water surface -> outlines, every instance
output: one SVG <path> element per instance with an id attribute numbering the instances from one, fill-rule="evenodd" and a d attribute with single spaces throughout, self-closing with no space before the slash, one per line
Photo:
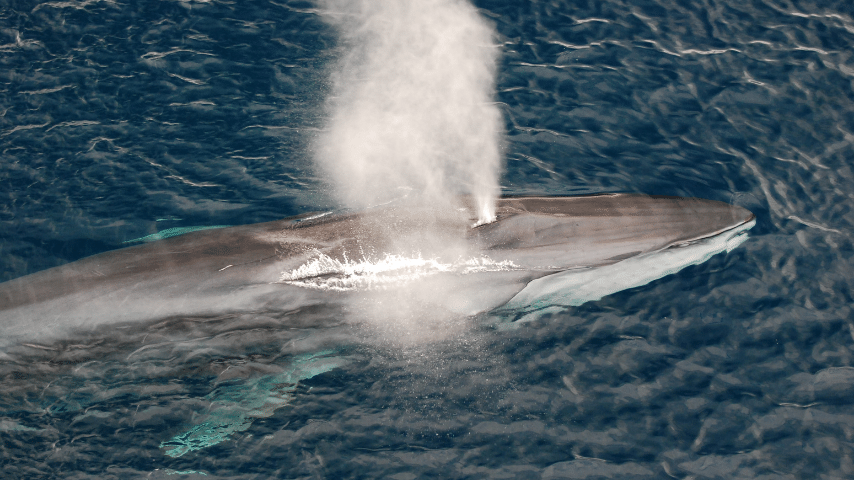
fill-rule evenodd
<path id="1" fill-rule="evenodd" d="M 9 478 L 665 478 L 850 478 L 854 471 L 852 260 L 854 124 L 854 11 L 848 1 L 663 1 L 475 2 L 495 25 L 503 51 L 497 90 L 506 124 L 504 192 L 549 194 L 627 192 L 704 197 L 746 206 L 758 216 L 749 241 L 729 253 L 654 282 L 583 305 L 550 312 L 514 329 L 497 330 L 479 316 L 450 340 L 418 346 L 385 344 L 364 330 L 346 332 L 357 340 L 331 353 L 325 350 L 336 339 L 309 325 L 326 312 L 175 320 L 158 325 L 118 329 L 89 344 L 22 345 L 0 361 L 0 463 Z M 311 165 L 311 141 L 323 124 L 329 70 L 341 53 L 334 31 L 307 1 L 74 1 L 62 2 L 17 1 L 0 9 L 0 280 L 16 278 L 174 228 L 245 224 L 328 208 L 332 201 Z"/>

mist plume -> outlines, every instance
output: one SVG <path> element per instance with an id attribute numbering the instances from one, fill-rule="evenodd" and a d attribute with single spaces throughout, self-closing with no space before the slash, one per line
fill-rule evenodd
<path id="1" fill-rule="evenodd" d="M 327 20 L 338 28 L 344 51 L 332 75 L 332 95 L 328 102 L 328 123 L 315 144 L 316 163 L 330 183 L 338 200 L 346 207 L 361 209 L 404 197 L 417 206 L 450 209 L 460 206 L 460 195 L 470 196 L 479 224 L 493 220 L 501 164 L 500 145 L 502 130 L 501 112 L 493 100 L 498 49 L 494 42 L 492 28 L 468 2 L 460 0 L 322 0 Z"/>

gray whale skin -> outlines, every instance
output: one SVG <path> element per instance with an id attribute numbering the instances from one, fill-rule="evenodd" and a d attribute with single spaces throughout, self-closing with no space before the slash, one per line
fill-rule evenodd
<path id="1" fill-rule="evenodd" d="M 738 245 L 755 222 L 753 214 L 742 208 L 711 200 L 627 194 L 564 197 L 503 197 L 497 201 L 497 221 L 472 228 L 470 212 L 461 207 L 459 215 L 444 216 L 431 211 L 415 212 L 392 206 L 380 207 L 358 213 L 308 215 L 259 224 L 195 232 L 150 243 L 107 252 L 0 284 L 0 346 L 57 339 L 76 331 L 93 332 L 103 326 L 129 322 L 150 322 L 185 315 L 196 317 L 236 312 L 293 311 L 319 305 L 345 305 L 354 298 L 391 288 L 408 278 L 407 299 L 455 314 L 467 315 L 512 309 L 527 312 L 558 305 L 573 305 L 654 280 Z M 433 263 L 413 252 L 438 252 Z M 410 263 L 395 268 L 395 259 L 409 259 Z"/>

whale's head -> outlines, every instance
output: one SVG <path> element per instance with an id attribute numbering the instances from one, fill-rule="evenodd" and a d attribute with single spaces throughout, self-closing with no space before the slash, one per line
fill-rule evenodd
<path id="1" fill-rule="evenodd" d="M 608 194 L 604 195 L 571 197 L 505 197 L 498 200 L 496 221 L 470 229 L 469 239 L 482 253 L 497 260 L 511 260 L 522 267 L 560 270 L 570 268 L 606 265 L 633 256 L 693 242 L 714 236 L 750 222 L 754 219 L 754 214 L 743 208 L 716 201 L 691 198 L 656 196 L 633 194 Z"/>

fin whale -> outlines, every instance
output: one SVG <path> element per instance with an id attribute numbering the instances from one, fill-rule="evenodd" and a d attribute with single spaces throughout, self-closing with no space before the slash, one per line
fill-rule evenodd
<path id="1" fill-rule="evenodd" d="M 655 266 L 676 249 L 698 244 L 711 245 L 687 259 L 681 258 L 651 277 L 648 273 L 640 275 L 639 280 L 608 283 L 605 294 L 647 282 L 726 249 L 755 223 L 753 214 L 743 208 L 709 200 L 629 194 L 606 194 L 568 197 L 505 197 L 498 199 L 495 222 L 472 227 L 472 208 L 462 208 L 453 215 L 386 205 L 358 213 L 305 215 L 267 223 L 201 231 L 99 254 L 0 284 L 0 347 L 28 341 L 50 341 L 78 331 L 91 332 L 109 324 L 156 321 L 183 315 L 201 316 L 236 312 L 289 311 L 320 305 L 346 305 L 352 298 L 373 290 L 394 289 L 398 284 L 415 282 L 407 295 L 454 314 L 470 315 L 499 308 L 544 308 L 543 297 L 558 305 L 579 303 L 555 295 L 559 290 L 591 284 L 590 272 L 603 272 L 610 278 L 625 265 L 649 271 L 648 260 Z M 708 240 L 723 237 L 725 242 L 712 245 Z"/>

